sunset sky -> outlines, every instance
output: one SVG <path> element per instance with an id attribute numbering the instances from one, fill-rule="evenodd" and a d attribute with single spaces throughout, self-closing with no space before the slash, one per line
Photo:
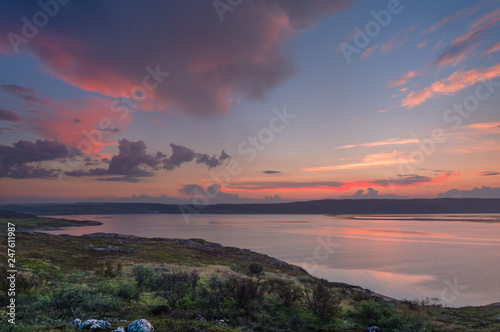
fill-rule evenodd
<path id="1" fill-rule="evenodd" d="M 173 1 L 110 1 L 44 0 L 40 1 L 1 1 L 0 15 L 0 202 L 111 200 L 143 195 L 141 200 L 171 203 L 190 201 L 194 195 L 209 202 L 274 202 L 282 200 L 303 200 L 329 198 L 500 197 L 500 1 L 394 1 L 300 1 L 259 0 Z"/>

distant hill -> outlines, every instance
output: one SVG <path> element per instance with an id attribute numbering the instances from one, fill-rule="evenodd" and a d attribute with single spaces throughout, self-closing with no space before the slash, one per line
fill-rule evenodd
<path id="1" fill-rule="evenodd" d="M 219 204 L 202 206 L 141 203 L 84 203 L 62 204 L 21 204 L 0 206 L 0 209 L 17 212 L 39 215 L 68 215 L 91 214 L 148 214 L 152 213 L 171 214 L 180 214 L 181 210 L 188 213 L 217 214 L 328 214 L 336 215 L 349 214 L 430 214 L 453 213 L 500 213 L 500 199 L 445 198 L 441 199 L 330 199 L 300 202 L 265 204 Z"/>
<path id="2" fill-rule="evenodd" d="M 25 219 L 38 219 L 35 215 L 17 212 L 12 211 L 0 210 L 0 219 L 18 220 Z"/>

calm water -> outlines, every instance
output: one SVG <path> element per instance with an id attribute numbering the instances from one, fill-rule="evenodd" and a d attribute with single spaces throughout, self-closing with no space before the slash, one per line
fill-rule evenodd
<path id="1" fill-rule="evenodd" d="M 500 301 L 500 214 L 478 215 L 377 216 L 337 217 L 314 215 L 196 215 L 188 223 L 179 215 L 146 214 L 142 215 L 95 215 L 61 216 L 65 218 L 99 220 L 105 224 L 98 226 L 72 227 L 48 232 L 54 234 L 66 234 L 79 235 L 97 232 L 109 232 L 147 237 L 200 238 L 225 245 L 251 249 L 303 267 L 312 274 L 333 281 L 338 281 L 361 286 L 386 295 L 402 299 L 440 298 L 442 303 L 450 306 L 483 305 Z"/>

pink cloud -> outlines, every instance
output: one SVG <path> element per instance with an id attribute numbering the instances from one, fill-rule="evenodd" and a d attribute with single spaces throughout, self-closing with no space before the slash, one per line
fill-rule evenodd
<path id="1" fill-rule="evenodd" d="M 401 105 L 404 107 L 411 108 L 419 105 L 429 99 L 439 95 L 449 95 L 455 93 L 473 85 L 481 81 L 495 78 L 500 76 L 500 64 L 484 69 L 472 69 L 468 71 L 456 71 L 448 77 L 439 81 L 433 83 L 420 91 L 412 91 L 403 99 Z"/>
<path id="2" fill-rule="evenodd" d="M 410 71 L 409 72 L 396 81 L 389 83 L 388 86 L 390 88 L 403 85 L 407 83 L 410 79 L 418 76 L 422 74 L 420 73 L 422 72 Z"/>
<path id="3" fill-rule="evenodd" d="M 339 170 L 364 168 L 385 166 L 388 165 L 397 164 L 401 162 L 400 158 L 398 158 L 401 154 L 400 152 L 394 151 L 391 153 L 384 153 L 372 154 L 368 155 L 359 163 L 355 163 L 339 165 L 304 168 L 301 170 L 309 172 L 319 172 Z"/>
<path id="4" fill-rule="evenodd" d="M 417 139 L 401 139 L 396 138 L 392 139 L 388 139 L 380 141 L 353 145 L 347 145 L 334 148 L 337 149 L 341 149 L 357 147 L 374 147 L 378 146 L 395 145 L 409 144 L 413 143 L 417 143 L 421 140 Z"/>
<path id="5" fill-rule="evenodd" d="M 94 98 L 65 101 L 52 101 L 48 106 L 51 112 L 45 112 L 42 114 L 35 114 L 27 118 L 26 125 L 29 131 L 39 136 L 49 140 L 56 140 L 66 145 L 76 148 L 82 149 L 84 153 L 91 154 L 96 154 L 106 145 L 116 145 L 116 137 L 127 124 L 131 122 L 131 117 L 123 117 L 123 113 L 113 112 L 110 101 Z"/>
<path id="6" fill-rule="evenodd" d="M 416 26 L 417 25 L 414 25 L 403 31 L 396 34 L 387 41 L 381 46 L 380 51 L 382 53 L 386 53 L 390 52 L 399 48 L 408 40 L 407 35 L 412 31 L 413 31 Z"/>
<path id="7" fill-rule="evenodd" d="M 467 126 L 468 128 L 479 129 L 491 129 L 500 130 L 500 122 L 487 122 L 485 123 L 480 123 L 472 124 Z"/>
<path id="8" fill-rule="evenodd" d="M 179 109 L 194 114 L 225 113 L 236 102 L 237 98 L 258 99 L 289 79 L 295 74 L 295 68 L 284 50 L 284 44 L 300 31 L 313 28 L 319 20 L 351 5 L 351 0 L 335 1 L 318 0 L 310 1 L 267 1 L 261 0 L 245 2 L 224 14 L 224 22 L 220 21 L 212 2 L 162 1 L 145 4 L 129 0 L 118 3 L 80 3 L 64 8 L 65 13 L 52 21 L 32 39 L 21 47 L 43 62 L 44 70 L 68 83 L 87 91 L 93 91 L 113 97 L 131 93 L 133 88 L 143 86 L 148 66 L 170 74 L 167 78 L 163 78 L 156 88 L 147 91 L 147 98 L 154 98 L 164 111 Z M 7 18 L 0 24 L 0 32 L 4 34 L 18 29 L 19 21 L 17 17 Z M 0 51 L 5 52 L 11 47 L 6 37 L 0 40 Z M 21 2 L 16 2 L 18 12 L 25 10 Z"/>
<path id="9" fill-rule="evenodd" d="M 497 43 L 489 47 L 486 52 L 488 54 L 496 52 L 500 50 L 500 42 Z"/>
<path id="10" fill-rule="evenodd" d="M 469 26 L 469 31 L 454 40 L 437 58 L 434 62 L 434 65 L 441 67 L 450 65 L 455 66 L 466 58 L 469 53 L 479 45 L 481 35 L 486 31 L 492 28 L 500 19 L 500 8 L 488 14 L 481 17 Z"/>
<path id="11" fill-rule="evenodd" d="M 379 47 L 378 45 L 374 45 L 374 46 L 368 48 L 360 55 L 361 59 L 365 60 L 373 55 L 374 53 Z"/>

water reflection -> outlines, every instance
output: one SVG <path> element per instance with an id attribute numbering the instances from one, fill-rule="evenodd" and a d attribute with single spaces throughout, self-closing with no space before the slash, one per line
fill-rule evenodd
<path id="1" fill-rule="evenodd" d="M 500 301 L 500 266 L 497 262 L 500 242 L 500 214 L 473 215 L 361 216 L 281 215 L 198 215 L 193 217 L 190 224 L 186 224 L 181 215 L 150 215 L 63 216 L 72 219 L 94 219 L 105 223 L 100 226 L 73 227 L 49 232 L 56 234 L 67 234 L 78 235 L 99 232 L 108 232 L 150 237 L 187 238 L 202 238 L 208 241 L 254 250 L 291 263 L 308 267 L 313 274 L 334 281 L 343 282 L 371 289 L 379 293 L 398 298 L 440 298 L 450 281 L 458 280 L 466 289 L 448 306 L 482 305 Z M 332 243 L 329 252 L 320 246 L 320 241 Z M 323 258 L 311 260 L 319 251 Z M 310 265 L 315 260 L 315 267 Z"/>

